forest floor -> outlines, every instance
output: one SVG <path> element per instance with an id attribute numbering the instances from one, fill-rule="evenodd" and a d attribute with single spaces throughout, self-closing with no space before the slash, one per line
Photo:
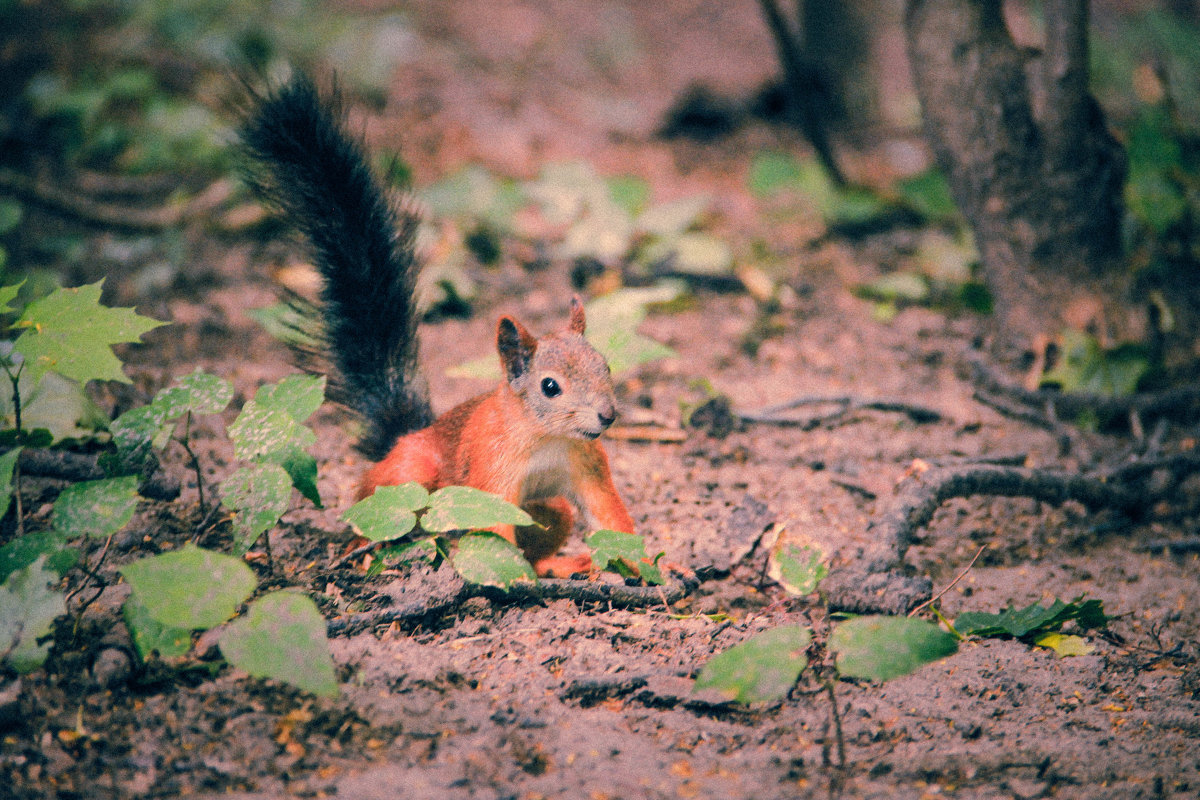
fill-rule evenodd
<path id="1" fill-rule="evenodd" d="M 1191 510 L 1131 523 L 1075 505 L 976 497 L 946 503 L 906 553 L 905 569 L 945 587 L 983 549 L 972 569 L 939 601 L 946 616 L 1086 595 L 1114 616 L 1108 636 L 1090 635 L 1091 654 L 1066 658 L 1016 640 L 968 640 L 955 655 L 882 685 L 843 680 L 836 684 L 846 763 L 840 770 L 829 701 L 810 671 L 784 701 L 745 708 L 691 687 L 708 658 L 762 629 L 793 621 L 822 630 L 829 620 L 817 598 L 792 598 L 764 574 L 765 532 L 825 550 L 835 574 L 869 544 L 868 524 L 886 510 L 913 463 L 950 464 L 999 458 L 1068 473 L 1116 465 L 1138 449 L 1131 435 L 1045 428 L 1003 415 L 977 400 L 969 364 L 987 321 L 913 305 L 884 322 L 851 290 L 903 262 L 918 231 L 898 229 L 852 240 L 826 234 L 818 219 L 772 216 L 745 186 L 751 158 L 761 150 L 803 148 L 794 134 L 762 124 L 750 124 L 711 144 L 654 137 L 666 109 L 690 81 L 746 96 L 775 70 L 771 46 L 757 14 L 715 3 L 613 5 L 426 2 L 411 5 L 420 45 L 395 79 L 385 112 L 365 125 L 370 143 L 400 150 L 421 185 L 473 160 L 503 174 L 531 178 L 542 163 L 584 158 L 604 174 L 643 175 L 662 201 L 704 192 L 715 200 L 712 227 L 744 258 L 755 246 L 771 253 L 788 300 L 766 313 L 745 291 L 696 290 L 693 302 L 648 317 L 640 332 L 675 348 L 677 356 L 639 367 L 618 380 L 623 414 L 675 429 L 684 405 L 704 401 L 709 386 L 746 412 L 805 395 L 901 401 L 938 412 L 931 422 L 887 410 L 850 410 L 801 427 L 742 424 L 722 438 L 692 429 L 681 442 L 608 441 L 614 478 L 651 550 L 709 577 L 674 605 L 630 610 L 568 600 L 520 603 L 475 598 L 413 622 L 331 637 L 342 693 L 325 700 L 203 660 L 185 670 L 132 668 L 119 608 L 129 589 L 114 572 L 122 563 L 187 542 L 198 521 L 195 486 L 179 453 L 165 462 L 185 483 L 176 503 L 147 502 L 114 544 L 103 573 L 112 581 L 83 617 L 72 648 L 56 647 L 45 668 L 0 688 L 0 796 L 16 798 L 238 797 L 453 798 L 763 798 L 786 797 L 1127 798 L 1194 797 L 1200 792 L 1200 593 L 1197 556 L 1146 550 L 1143 542 L 1195 534 L 1200 480 L 1185 480 L 1172 504 Z M 116 234 L 96 234 L 78 280 L 106 277 L 109 300 L 171 322 L 125 353 L 135 388 L 114 401 L 128 407 L 197 367 L 233 381 L 239 402 L 293 371 L 288 352 L 247 314 L 276 300 L 278 267 L 294 263 L 297 251 L 196 225 L 185 231 L 187 262 L 165 282 L 156 280 L 167 243 L 138 247 Z M 327 405 L 313 418 L 324 510 L 294 509 L 270 535 L 270 557 L 251 562 L 264 587 L 299 586 L 320 599 L 327 613 L 397 604 L 444 578 L 419 571 L 366 577 L 358 565 L 332 566 L 352 535 L 337 515 L 351 502 L 362 465 L 346 415 Z M 425 325 L 423 359 L 439 411 L 487 388 L 487 383 L 446 377 L 445 369 L 487 353 L 498 314 L 512 313 L 540 332 L 563 324 L 571 290 L 566 263 L 530 270 L 508 258 L 475 276 L 485 288 L 472 316 Z M 850 157 L 851 172 L 882 184 L 922 159 L 913 139 Z M 192 432 L 207 481 L 219 482 L 234 459 L 223 429 L 232 413 Z M 1168 423 L 1157 442 L 1165 453 L 1194 447 L 1196 431 Z M 622 57 L 612 31 L 626 32 L 638 58 Z M 35 510 L 59 489 L 48 483 L 27 500 Z"/>

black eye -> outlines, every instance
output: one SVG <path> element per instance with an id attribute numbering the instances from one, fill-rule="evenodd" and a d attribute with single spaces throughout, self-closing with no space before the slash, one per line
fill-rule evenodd
<path id="1" fill-rule="evenodd" d="M 561 395 L 562 389 L 556 380 L 550 377 L 542 378 L 540 386 L 543 393 L 547 398 L 553 398 Z"/>

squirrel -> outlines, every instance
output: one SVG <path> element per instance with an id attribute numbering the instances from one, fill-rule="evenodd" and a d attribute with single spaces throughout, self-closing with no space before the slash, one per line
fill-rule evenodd
<path id="1" fill-rule="evenodd" d="M 496 388 L 459 405 L 435 419 L 419 365 L 416 283 L 421 264 L 414 247 L 418 218 L 411 208 L 390 202 L 368 164 L 363 143 L 348 133 L 345 112 L 336 86 L 325 96 L 301 73 L 282 86 L 253 97 L 254 106 L 243 118 L 240 135 L 249 185 L 269 204 L 278 208 L 309 240 L 323 283 L 320 306 L 323 328 L 320 348 L 333 364 L 330 397 L 360 417 L 365 427 L 356 448 L 374 462 L 361 481 L 357 499 L 369 497 L 377 487 L 415 481 L 431 491 L 447 485 L 464 485 L 490 492 L 524 508 L 538 524 L 526 526 L 499 525 L 492 530 L 520 548 L 540 576 L 562 577 L 592 569 L 591 557 L 557 555 L 575 525 L 575 502 L 594 526 L 633 534 L 635 525 L 613 482 L 607 456 L 598 438 L 616 419 L 612 374 L 604 357 L 585 340 L 586 317 L 579 296 L 572 297 L 567 328 L 536 338 L 513 316 L 500 317 L 495 340 L 504 378 Z"/>

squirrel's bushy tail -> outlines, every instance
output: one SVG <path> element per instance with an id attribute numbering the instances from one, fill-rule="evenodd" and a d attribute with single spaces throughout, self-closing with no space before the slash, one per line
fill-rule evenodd
<path id="1" fill-rule="evenodd" d="M 417 221 L 413 214 L 390 203 L 368 163 L 361 142 L 348 133 L 340 97 L 335 88 L 324 98 L 310 79 L 299 74 L 287 84 L 260 97 L 240 128 L 241 143 L 250 160 L 246 176 L 262 198 L 278 206 L 311 243 L 314 261 L 324 279 L 323 302 L 324 341 L 337 372 L 331 383 L 330 397 L 360 415 L 365 427 L 358 448 L 374 461 L 383 458 L 400 435 L 429 425 L 434 420 L 426 389 L 418 373 L 417 313 L 413 294 L 420 265 L 413 252 Z"/>

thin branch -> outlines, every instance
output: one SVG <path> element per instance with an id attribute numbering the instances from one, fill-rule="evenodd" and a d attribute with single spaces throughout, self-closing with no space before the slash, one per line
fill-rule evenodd
<path id="1" fill-rule="evenodd" d="M 966 567 L 946 586 L 929 599 L 912 609 L 907 616 L 911 617 L 915 616 L 925 608 L 931 605 L 938 600 L 964 578 L 974 565 L 986 548 L 986 545 L 982 545 L 977 551 Z"/>
<path id="2" fill-rule="evenodd" d="M 937 422 L 943 419 L 941 412 L 931 408 L 891 399 L 863 399 L 847 395 L 829 396 L 805 395 L 754 411 L 738 411 L 734 414 L 743 422 L 761 424 L 771 424 L 783 426 L 795 426 L 809 429 L 859 410 L 872 410 L 901 413 L 910 417 L 914 422 L 923 423 Z M 841 406 L 837 411 L 804 419 L 781 416 L 785 412 L 804 406 L 829 405 Z"/>

